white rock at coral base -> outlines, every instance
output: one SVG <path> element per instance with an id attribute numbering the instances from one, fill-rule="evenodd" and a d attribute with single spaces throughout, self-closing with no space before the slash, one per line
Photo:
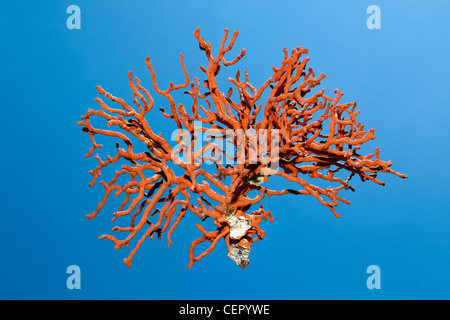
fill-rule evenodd
<path id="1" fill-rule="evenodd" d="M 251 227 L 251 221 L 242 216 L 237 217 L 233 214 L 226 218 L 226 220 L 230 225 L 230 238 L 234 240 L 238 240 L 242 238 L 247 232 Z"/>
<path id="2" fill-rule="evenodd" d="M 238 265 L 243 269 L 249 264 L 249 256 L 251 249 L 245 246 L 240 246 L 235 244 L 231 244 L 228 251 L 227 256 L 230 258 Z"/>

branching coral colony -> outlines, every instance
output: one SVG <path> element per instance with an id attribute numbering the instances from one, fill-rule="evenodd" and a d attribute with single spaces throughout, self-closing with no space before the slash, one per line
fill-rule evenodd
<path id="1" fill-rule="evenodd" d="M 272 219 L 272 214 L 261 206 L 254 208 L 265 196 L 292 194 L 297 195 L 311 195 L 332 211 L 337 218 L 341 216 L 334 210 L 339 202 L 350 203 L 337 195 L 340 190 L 355 190 L 349 184 L 353 176 L 383 185 L 377 178 L 378 172 L 392 173 L 403 178 L 408 177 L 389 169 L 393 162 L 379 160 L 379 150 L 365 156 L 358 153 L 361 145 L 374 138 L 374 129 L 366 131 L 355 118 L 359 111 L 355 111 L 356 103 L 339 103 L 343 93 L 336 89 L 334 98 L 326 96 L 323 90 L 311 92 L 327 76 L 320 74 L 317 78 L 312 68 L 305 68 L 309 58 L 301 56 L 309 51 L 299 46 L 290 53 L 285 49 L 280 68 L 273 67 L 273 75 L 258 89 L 250 84 L 247 71 L 242 81 L 238 70 L 235 78 L 227 79 L 238 90 L 234 97 L 232 87 L 224 94 L 219 88 L 216 80 L 221 67 L 234 65 L 245 55 L 245 49 L 232 61 L 225 60 L 224 55 L 231 50 L 238 34 L 234 32 L 228 45 L 226 43 L 228 32 L 226 28 L 217 56 L 213 56 L 211 44 L 205 41 L 197 29 L 194 33 L 200 49 L 206 53 L 208 65 L 199 67 L 206 77 L 204 84 L 205 92 L 201 94 L 199 78 L 190 81 L 181 53 L 181 64 L 185 78 L 185 83 L 176 85 L 171 82 L 165 91 L 158 87 L 153 67 L 148 56 L 145 62 L 149 69 L 154 90 L 168 100 L 170 112 L 160 108 L 164 117 L 171 119 L 176 123 L 175 147 L 150 128 L 148 114 L 155 104 L 148 90 L 141 86 L 140 80 L 129 72 L 129 83 L 132 93 L 134 107 L 97 86 L 98 92 L 120 107 L 111 107 L 99 98 L 94 99 L 100 104 L 101 110 L 88 110 L 78 123 L 90 137 L 92 145 L 85 157 L 91 157 L 95 150 L 103 147 L 94 140 L 96 134 L 115 138 L 117 153 L 103 160 L 96 154 L 99 165 L 89 173 L 94 177 L 90 185 L 94 185 L 102 169 L 121 160 L 126 161 L 109 182 L 99 181 L 105 188 L 104 198 L 87 218 L 93 219 L 106 203 L 111 193 L 125 197 L 112 220 L 131 215 L 129 226 L 112 228 L 127 235 L 122 241 L 111 235 L 104 235 L 99 238 L 114 241 L 116 249 L 127 246 L 134 237 L 138 237 L 137 243 L 124 262 L 130 267 L 132 258 L 145 239 L 166 233 L 169 246 L 173 231 L 189 211 L 202 221 L 212 218 L 217 230 L 207 231 L 200 224 L 196 224 L 202 236 L 192 242 L 189 252 L 190 266 L 213 250 L 219 240 L 224 239 L 228 249 L 227 255 L 242 268 L 248 266 L 251 244 L 264 238 L 265 232 L 258 226 L 262 220 Z M 271 176 L 278 176 L 299 185 L 300 189 L 269 190 L 266 184 Z M 192 98 L 191 113 L 180 103 L 176 103 L 172 93 L 188 89 L 183 92 Z M 117 131 L 94 128 L 90 121 L 93 116 L 101 117 Z M 303 179 L 304 175 L 336 185 L 322 188 Z M 195 256 L 195 247 L 206 241 L 211 243 L 205 251 Z M 141 142 L 146 152 L 138 152 L 133 149 L 132 139 Z M 204 146 L 198 147 L 199 135 L 209 136 Z M 128 177 L 124 186 L 117 182 L 123 177 Z M 176 175 L 173 166 L 178 166 L 182 174 Z M 264 102 L 260 102 L 263 92 L 266 97 Z M 207 172 L 212 167 L 215 172 Z"/>

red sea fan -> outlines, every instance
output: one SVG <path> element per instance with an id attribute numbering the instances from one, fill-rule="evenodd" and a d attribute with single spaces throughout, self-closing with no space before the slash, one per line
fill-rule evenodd
<path id="1" fill-rule="evenodd" d="M 227 79 L 237 91 L 238 99 L 233 99 L 233 88 L 229 88 L 226 94 L 221 91 L 216 80 L 221 68 L 236 64 L 245 55 L 245 49 L 232 61 L 225 60 L 224 55 L 231 50 L 238 34 L 234 32 L 228 45 L 226 43 L 228 32 L 226 28 L 217 56 L 213 56 L 210 43 L 204 41 L 197 29 L 194 33 L 200 48 L 206 55 L 209 64 L 200 67 L 206 77 L 204 81 L 205 93 L 200 93 L 200 79 L 189 80 L 182 53 L 180 58 L 186 82 L 176 85 L 171 82 L 166 90 L 161 90 L 157 84 L 154 70 L 147 56 L 146 63 L 150 71 L 153 89 L 169 101 L 170 111 L 160 108 L 164 117 L 173 119 L 177 127 L 173 144 L 153 132 L 145 118 L 154 105 L 154 101 L 148 90 L 141 86 L 140 80 L 128 72 L 134 107 L 97 86 L 98 92 L 117 106 L 109 106 L 100 98 L 94 99 L 100 104 L 101 110 L 88 110 L 78 123 L 90 137 L 92 145 L 85 157 L 91 157 L 95 150 L 103 147 L 94 140 L 96 135 L 108 136 L 116 140 L 117 153 L 103 160 L 96 154 L 99 165 L 89 173 L 94 177 L 90 185 L 94 185 L 102 169 L 123 160 L 127 161 L 109 182 L 99 181 L 105 187 L 105 195 L 95 211 L 86 217 L 93 219 L 106 203 L 111 194 L 126 196 L 114 214 L 113 221 L 128 216 L 129 224 L 124 227 L 115 227 L 112 231 L 125 233 L 126 237 L 119 239 L 111 235 L 104 235 L 99 238 L 113 241 L 117 250 L 136 237 L 140 239 L 124 262 L 130 267 L 132 258 L 145 239 L 166 234 L 170 246 L 172 233 L 186 214 L 195 214 L 201 221 L 212 219 L 217 229 L 208 232 L 201 224 L 196 224 L 202 236 L 192 242 L 189 252 L 190 266 L 213 250 L 219 240 L 224 239 L 228 248 L 228 256 L 242 268 L 248 266 L 251 244 L 264 238 L 265 233 L 258 224 L 268 218 L 272 221 L 272 214 L 260 205 L 255 211 L 255 207 L 266 196 L 291 194 L 312 196 L 339 217 L 335 209 L 339 202 L 350 203 L 338 195 L 340 190 L 355 190 L 349 183 L 354 176 L 383 185 L 377 178 L 379 172 L 392 173 L 403 178 L 408 177 L 391 170 L 391 161 L 380 161 L 378 148 L 373 154 L 363 155 L 358 152 L 362 144 L 374 139 L 374 129 L 366 131 L 357 119 L 356 102 L 341 103 L 342 92 L 335 90 L 335 97 L 325 96 L 324 89 L 312 91 L 326 77 L 323 73 L 316 77 L 313 69 L 305 67 L 309 59 L 303 56 L 308 50 L 297 46 L 289 55 L 286 49 L 280 67 L 273 67 L 273 74 L 259 89 L 251 85 L 246 71 L 242 80 L 238 70 L 235 78 Z M 270 190 L 266 185 L 271 176 L 278 176 L 298 185 L 299 189 Z M 178 89 L 193 98 L 189 113 L 182 103 L 176 103 L 172 95 Z M 105 118 L 111 130 L 93 128 L 91 117 Z M 194 255 L 195 246 L 206 241 L 212 244 L 198 256 Z M 334 185 L 323 189 L 311 183 L 316 179 L 326 180 Z M 131 140 L 139 140 L 147 151 L 137 153 Z M 197 146 L 201 135 L 209 135 L 205 146 Z M 215 166 L 213 174 L 205 169 L 207 161 Z M 183 173 L 177 176 L 173 166 L 179 167 Z M 117 183 L 124 176 L 128 182 L 124 184 Z M 250 191 L 256 192 L 256 197 L 249 197 Z M 264 93 L 268 98 L 260 102 Z M 340 175 L 347 172 L 346 179 Z M 224 143 L 234 148 L 225 148 Z"/>

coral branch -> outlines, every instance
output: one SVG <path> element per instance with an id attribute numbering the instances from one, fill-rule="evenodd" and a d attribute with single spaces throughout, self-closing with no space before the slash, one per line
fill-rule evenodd
<path id="1" fill-rule="evenodd" d="M 225 95 L 216 81 L 221 69 L 238 63 L 245 55 L 245 48 L 230 61 L 224 57 L 233 47 L 239 34 L 236 30 L 227 44 L 228 32 L 226 28 L 216 57 L 212 52 L 212 45 L 201 37 L 198 28 L 194 33 L 200 49 L 205 52 L 208 65 L 199 67 L 205 76 L 204 93 L 200 92 L 200 79 L 190 81 L 182 53 L 180 57 L 185 81 L 176 85 L 171 82 L 166 90 L 160 89 L 149 56 L 145 61 L 149 70 L 154 91 L 167 99 L 171 110 L 160 109 L 163 117 L 174 120 L 176 127 L 174 145 L 152 131 L 147 120 L 155 102 L 151 94 L 130 71 L 128 76 L 134 107 L 97 85 L 97 90 L 106 99 L 95 98 L 101 110 L 88 110 L 78 123 L 89 136 L 92 145 L 85 156 L 97 158 L 98 164 L 90 173 L 93 177 L 89 185 L 93 186 L 106 168 L 121 165 L 111 180 L 97 182 L 105 187 L 105 194 L 95 211 L 87 216 L 91 220 L 102 210 L 112 194 L 116 197 L 124 197 L 113 217 L 112 222 L 130 216 L 129 226 L 115 226 L 111 231 L 126 235 L 121 239 L 106 233 L 99 238 L 112 241 L 117 249 L 127 246 L 137 237 L 137 242 L 124 263 L 130 267 L 132 259 L 144 241 L 167 232 L 168 245 L 172 244 L 171 235 L 189 211 L 203 221 L 207 219 L 213 220 L 217 230 L 207 231 L 199 224 L 195 224 L 203 236 L 192 242 L 189 251 L 189 267 L 212 251 L 223 238 L 228 248 L 227 255 L 243 269 L 248 265 L 251 245 L 265 237 L 265 233 L 260 227 L 261 221 L 273 220 L 272 213 L 260 206 L 258 210 L 251 210 L 267 196 L 296 195 L 310 195 L 330 210 L 336 217 L 340 217 L 335 208 L 339 202 L 347 204 L 351 203 L 337 194 L 344 190 L 356 191 L 350 183 L 355 175 L 362 180 L 384 185 L 377 177 L 380 172 L 393 174 L 402 178 L 408 177 L 390 169 L 392 161 L 381 161 L 378 148 L 371 155 L 360 154 L 362 145 L 375 138 L 375 129 L 366 130 L 356 119 L 356 102 L 341 103 L 342 92 L 336 88 L 334 98 L 326 96 L 324 89 L 312 91 L 327 77 L 323 74 L 317 75 L 307 64 L 310 58 L 302 56 L 309 51 L 298 46 L 289 53 L 285 47 L 281 66 L 272 68 L 274 74 L 258 88 L 252 85 L 245 70 L 243 80 L 240 72 L 227 80 L 234 88 L 230 87 Z M 104 146 L 95 142 L 96 135 L 112 138 L 115 142 L 117 152 L 103 160 L 95 151 Z M 271 176 L 276 176 L 298 185 L 299 189 L 271 190 L 268 185 Z M 176 102 L 172 92 L 188 89 L 185 93 L 193 103 L 190 108 Z M 94 118 L 105 119 L 110 129 L 96 128 L 90 121 Z M 212 243 L 204 251 L 195 256 L 193 251 L 204 242 Z M 333 184 L 325 188 L 313 184 L 315 178 Z M 137 141 L 147 151 L 137 152 L 134 145 Z M 215 172 L 210 172 L 208 165 L 215 166 Z M 268 97 L 265 101 L 259 101 L 264 94 Z M 117 106 L 108 106 L 107 100 Z M 198 146 L 199 141 L 207 144 Z M 248 195 L 253 191 L 257 196 Z M 231 150 L 223 144 L 232 146 Z"/>

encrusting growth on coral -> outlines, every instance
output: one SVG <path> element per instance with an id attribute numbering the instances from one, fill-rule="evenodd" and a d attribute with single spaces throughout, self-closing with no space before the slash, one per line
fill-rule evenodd
<path id="1" fill-rule="evenodd" d="M 260 205 L 258 209 L 251 209 L 266 196 L 291 194 L 312 196 L 339 217 L 335 209 L 339 202 L 350 203 L 337 194 L 342 190 L 355 190 L 349 183 L 354 176 L 383 185 L 376 177 L 379 172 L 392 173 L 403 178 L 408 177 L 390 169 L 392 162 L 380 160 L 378 148 L 373 154 L 363 155 L 359 153 L 361 145 L 375 138 L 374 129 L 366 130 L 356 119 L 355 102 L 341 103 L 342 92 L 336 89 L 334 98 L 327 96 L 324 89 L 312 91 L 326 77 L 323 73 L 316 77 L 313 69 L 305 67 L 309 58 L 301 57 L 309 51 L 299 46 L 290 53 L 285 49 L 281 66 L 272 68 L 273 75 L 257 89 L 252 85 L 246 71 L 242 80 L 239 70 L 235 77 L 227 80 L 238 90 L 234 97 L 231 86 L 225 95 L 220 89 L 217 80 L 221 68 L 236 64 L 245 54 L 245 48 L 231 61 L 225 60 L 225 54 L 231 50 L 239 32 L 234 32 L 227 46 L 228 30 L 226 29 L 217 54 L 213 56 L 211 43 L 205 41 L 197 29 L 194 33 L 200 48 L 206 54 L 208 65 L 199 67 L 206 77 L 204 84 L 205 92 L 201 94 L 199 78 L 190 81 L 182 53 L 181 64 L 185 79 L 184 83 L 175 85 L 171 81 L 164 91 L 157 84 L 154 69 L 148 56 L 146 60 L 154 91 L 167 99 L 170 110 L 160 109 L 163 115 L 176 123 L 176 147 L 152 130 L 146 117 L 156 104 L 150 93 L 130 71 L 128 75 L 134 106 L 130 105 L 97 86 L 98 93 L 117 105 L 112 107 L 99 97 L 94 100 L 100 104 L 101 110 L 89 109 L 78 123 L 90 137 L 92 145 L 85 157 L 91 157 L 96 149 L 103 147 L 94 140 L 96 135 L 112 137 L 116 140 L 117 153 L 103 160 L 96 154 L 99 165 L 89 173 L 94 177 L 90 186 L 95 184 L 103 168 L 125 160 L 109 182 L 99 181 L 105 188 L 104 198 L 87 218 L 93 219 L 105 205 L 110 195 L 124 195 L 124 199 L 113 216 L 113 220 L 126 216 L 130 217 L 128 227 L 114 227 L 111 231 L 123 233 L 127 236 L 121 239 L 109 234 L 99 237 L 114 242 L 116 250 L 129 243 L 135 236 L 139 239 L 124 263 L 130 267 L 132 258 L 143 242 L 156 234 L 159 239 L 165 233 L 170 246 L 172 233 L 189 211 L 201 220 L 212 219 L 217 230 L 207 231 L 201 224 L 196 224 L 202 236 L 192 242 L 189 252 L 189 267 L 213 250 L 218 242 L 223 238 L 228 248 L 228 256 L 243 269 L 248 265 L 251 245 L 266 235 L 259 225 L 263 220 L 272 219 L 272 214 Z M 270 176 L 278 176 L 298 185 L 299 189 L 270 190 L 267 186 Z M 175 102 L 172 93 L 181 89 L 193 101 L 189 113 L 183 104 Z M 106 119 L 109 130 L 95 128 L 90 121 L 94 116 Z M 324 180 L 335 185 L 323 188 L 313 184 L 304 177 Z M 196 145 L 201 134 L 208 134 L 212 139 L 199 149 Z M 197 255 L 193 254 L 196 246 L 206 241 L 210 242 L 209 248 Z M 141 142 L 146 151 L 137 153 L 131 140 Z M 219 142 L 228 142 L 234 146 L 233 152 L 225 151 Z M 174 166 L 180 167 L 183 174 L 175 175 Z M 262 145 L 264 150 L 255 154 L 253 150 Z M 125 185 L 117 182 L 127 176 Z M 256 197 L 249 197 L 250 192 L 256 193 Z M 345 178 L 339 175 L 347 172 Z"/>

